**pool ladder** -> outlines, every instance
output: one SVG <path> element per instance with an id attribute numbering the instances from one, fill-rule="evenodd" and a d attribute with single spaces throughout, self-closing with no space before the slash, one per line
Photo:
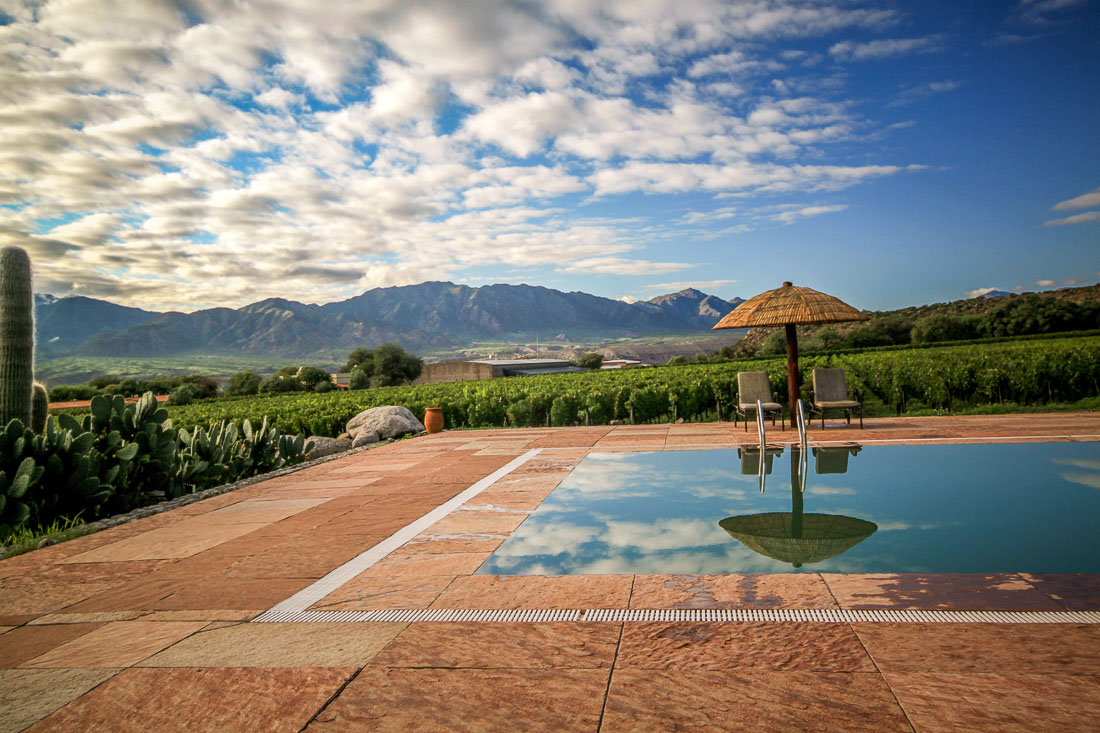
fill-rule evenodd
<path id="1" fill-rule="evenodd" d="M 800 398 L 796 402 L 795 411 L 792 420 L 796 425 L 799 437 L 798 475 L 791 477 L 796 481 L 800 491 L 805 491 L 809 452 L 807 422 L 803 403 Z M 761 399 L 756 402 L 756 418 L 758 434 L 760 444 L 759 475 L 759 486 L 762 494 L 765 489 L 765 480 L 767 460 L 767 451 L 766 430 Z"/>

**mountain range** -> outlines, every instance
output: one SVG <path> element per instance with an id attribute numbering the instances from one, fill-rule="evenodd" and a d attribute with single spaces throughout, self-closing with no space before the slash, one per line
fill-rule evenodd
<path id="1" fill-rule="evenodd" d="M 743 300 L 727 301 L 692 288 L 633 304 L 579 292 L 565 292 L 538 286 L 501 284 L 473 287 L 446 282 L 427 282 L 416 285 L 373 289 L 347 300 L 319 305 L 274 298 L 237 308 L 211 308 L 188 313 L 147 311 L 80 296 L 57 298 L 44 294 L 36 295 L 36 325 L 39 356 L 164 356 L 199 353 L 228 353 L 298 357 L 341 354 L 358 347 L 397 341 L 413 352 L 443 350 L 476 341 L 541 334 L 543 338 L 625 338 L 705 332 Z"/>

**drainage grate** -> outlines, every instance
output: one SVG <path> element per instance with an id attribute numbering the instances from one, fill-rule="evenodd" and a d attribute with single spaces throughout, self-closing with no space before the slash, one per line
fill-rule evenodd
<path id="1" fill-rule="evenodd" d="M 468 622 L 492 623 L 599 622 L 767 622 L 790 623 L 983 623 L 1044 624 L 1059 623 L 1100 624 L 1100 611 L 961 611 L 939 610 L 851 609 L 741 609 L 399 609 L 356 611 L 268 611 L 253 619 L 254 623 Z"/>

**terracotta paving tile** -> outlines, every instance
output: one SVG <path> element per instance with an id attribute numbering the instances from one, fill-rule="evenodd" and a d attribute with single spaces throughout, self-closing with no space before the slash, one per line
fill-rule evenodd
<path id="1" fill-rule="evenodd" d="M 165 565 L 163 561 L 98 564 L 94 565 L 44 565 L 32 568 L 24 566 L 23 574 L 0 579 L 0 623 L 20 625 L 40 616 L 60 611 L 100 593 L 124 586 L 131 582 L 140 582 L 140 578 Z"/>
<path id="2" fill-rule="evenodd" d="M 116 669 L 2 669 L 0 673 L 0 733 L 16 733 L 59 709 L 116 674 Z"/>
<path id="3" fill-rule="evenodd" d="M 9 668 L 16 667 L 53 649 L 99 628 L 103 624 L 93 623 L 32 626 L 24 626 L 16 629 L 10 633 L 0 635 L 0 668 Z"/>
<path id="4" fill-rule="evenodd" d="M 416 669 L 366 668 L 307 727 L 308 732 L 361 730 L 402 732 L 411 730 L 432 731 L 454 730 L 458 724 L 463 730 L 490 731 L 593 731 L 597 729 L 609 670 L 538 670 Z"/>
<path id="5" fill-rule="evenodd" d="M 177 579 L 142 579 L 129 583 L 125 587 L 100 593 L 67 608 L 66 613 L 95 613 L 125 611 L 155 611 L 158 602 L 172 594 L 181 582 Z"/>
<path id="6" fill-rule="evenodd" d="M 217 608 L 229 610 L 250 610 L 258 608 L 266 609 L 291 596 L 314 581 L 310 578 L 267 578 L 261 579 L 245 578 L 211 577 L 173 586 L 169 595 L 155 602 L 152 610 L 191 610 Z"/>
<path id="7" fill-rule="evenodd" d="M 1010 670 L 1015 673 L 1072 674 L 1100 674 L 1100 625 L 1087 624 L 853 624 L 855 631 L 880 670 L 884 672 L 971 672 L 994 673 Z"/>
<path id="8" fill-rule="evenodd" d="M 843 609 L 873 608 L 992 610 L 1062 610 L 1062 606 L 1017 574 L 1011 573 L 994 574 L 889 574 L 855 575 L 823 574 L 823 579 Z"/>
<path id="9" fill-rule="evenodd" d="M 348 535 L 317 530 L 304 535 L 296 536 L 255 555 L 242 559 L 225 569 L 222 574 L 233 577 L 319 578 L 376 544 L 375 537 L 363 535 Z"/>
<path id="10" fill-rule="evenodd" d="M 962 674 L 954 673 L 888 673 L 883 675 L 917 731 L 989 731 L 1030 733 L 1034 731 L 1093 731 L 1100 716 L 1100 676 Z"/>
<path id="11" fill-rule="evenodd" d="M 793 624 L 760 622 L 738 623 L 633 623 L 625 625 L 616 668 L 674 669 L 726 669 L 741 668 L 841 672 L 873 672 L 875 667 L 855 634 L 847 624 Z"/>
<path id="12" fill-rule="evenodd" d="M 1021 574 L 1021 576 L 1039 590 L 1051 597 L 1067 610 L 1100 610 L 1100 574 Z"/>
<path id="13" fill-rule="evenodd" d="M 778 575 L 636 575 L 630 601 L 630 608 L 677 609 L 776 608 L 803 609 L 837 608 L 837 604 L 820 576 L 815 574 L 784 574 Z"/>
<path id="14" fill-rule="evenodd" d="M 569 623 L 413 623 L 372 661 L 372 666 L 453 668 L 609 668 L 614 661 L 621 625 L 603 623 L 583 624 Z"/>
<path id="15" fill-rule="evenodd" d="M 221 509 L 203 515 L 202 519 L 204 523 L 225 524 L 270 523 L 279 521 L 325 502 L 326 498 L 281 498 L 263 499 L 259 498 L 242 501 Z"/>
<path id="16" fill-rule="evenodd" d="M 397 555 L 390 555 L 363 573 L 364 577 L 388 577 L 458 575 L 473 573 L 489 558 L 492 552 L 468 552 L 464 553 L 442 553 L 434 554 L 414 553 L 403 556 Z"/>
<path id="17" fill-rule="evenodd" d="M 205 524 L 201 516 L 123 540 L 65 559 L 64 563 L 87 563 L 179 558 L 187 557 L 265 526 L 265 523 L 237 524 Z"/>
<path id="18" fill-rule="evenodd" d="M 499 490 L 494 488 L 477 495 L 467 506 L 471 509 L 488 508 L 533 511 L 552 493 L 552 488 L 536 491 Z"/>
<path id="19" fill-rule="evenodd" d="M 453 512 L 434 524 L 426 531 L 435 534 L 452 534 L 472 532 L 491 534 L 506 534 L 512 532 L 529 516 L 528 512 L 516 510 L 500 511 L 480 511 L 468 509 Z"/>
<path id="20" fill-rule="evenodd" d="M 816 730 L 851 731 L 912 731 L 903 713 L 879 674 L 822 673 L 818 672 L 672 671 L 628 670 L 617 668 L 613 674 L 601 731 L 660 731 L 683 730 L 731 731 L 793 731 Z"/>
<path id="21" fill-rule="evenodd" d="M 512 474 L 496 482 L 479 497 L 489 493 L 520 492 L 546 492 L 547 495 L 555 489 L 560 483 L 560 478 L 537 476 L 517 476 Z"/>
<path id="22" fill-rule="evenodd" d="M 13 626 L 0 626 L 0 635 L 6 634 L 8 632 L 19 627 Z"/>
<path id="23" fill-rule="evenodd" d="M 110 611 L 108 612 L 76 613 L 58 613 L 41 616 L 30 622 L 28 626 L 67 624 L 83 624 L 88 623 L 99 624 L 117 621 L 135 620 L 149 613 L 144 611 Z"/>
<path id="24" fill-rule="evenodd" d="M 502 535 L 471 533 L 432 535 L 427 533 L 418 536 L 398 549 L 394 554 L 408 555 L 421 554 L 455 553 L 476 552 L 493 552 L 502 544 L 506 537 Z"/>
<path id="25" fill-rule="evenodd" d="M 240 610 L 230 609 L 200 609 L 196 610 L 172 611 L 156 611 L 144 616 L 142 620 L 155 621 L 189 621 L 218 622 L 238 622 L 249 621 L 262 613 L 267 609 Z"/>
<path id="26" fill-rule="evenodd" d="M 453 580 L 456 576 L 425 576 L 375 577 L 360 575 L 339 588 L 325 598 L 313 605 L 310 610 L 336 611 L 341 610 L 372 610 L 398 608 L 405 609 L 428 608 Z"/>
<path id="27" fill-rule="evenodd" d="M 354 672 L 354 668 L 306 668 L 203 669 L 171 669 L 137 668 L 125 670 L 106 683 L 60 710 L 30 730 L 37 732 L 48 731 L 100 730 L 145 732 L 262 730 L 267 731 L 299 731 Z"/>
<path id="28" fill-rule="evenodd" d="M 514 609 L 537 608 L 576 609 L 599 608 L 625 608 L 629 598 L 632 576 L 602 575 L 521 576 L 471 575 L 456 578 L 439 598 L 432 604 L 431 608 L 469 609 Z"/>
<path id="29" fill-rule="evenodd" d="M 140 666 L 163 667 L 362 667 L 391 642 L 407 625 L 399 623 L 317 624 L 276 623 L 240 623 L 194 634 L 165 650 L 143 661 Z"/>
<path id="30" fill-rule="evenodd" d="M 27 662 L 23 666 L 36 668 L 127 667 L 157 652 L 202 628 L 205 624 L 201 622 L 154 622 L 141 620 L 111 623 L 57 647 Z"/>

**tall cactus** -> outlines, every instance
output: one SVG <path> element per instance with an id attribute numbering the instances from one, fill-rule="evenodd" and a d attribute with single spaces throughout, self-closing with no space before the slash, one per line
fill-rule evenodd
<path id="1" fill-rule="evenodd" d="M 33 432 L 40 435 L 45 430 L 49 407 L 48 392 L 45 386 L 36 381 L 33 385 L 31 422 L 30 426 Z"/>
<path id="2" fill-rule="evenodd" d="M 34 332 L 33 294 L 31 280 L 31 265 L 29 257 L 21 247 L 10 246 L 0 249 L 0 425 L 6 425 L 11 419 L 20 419 L 25 426 L 30 426 L 32 413 Z"/>

